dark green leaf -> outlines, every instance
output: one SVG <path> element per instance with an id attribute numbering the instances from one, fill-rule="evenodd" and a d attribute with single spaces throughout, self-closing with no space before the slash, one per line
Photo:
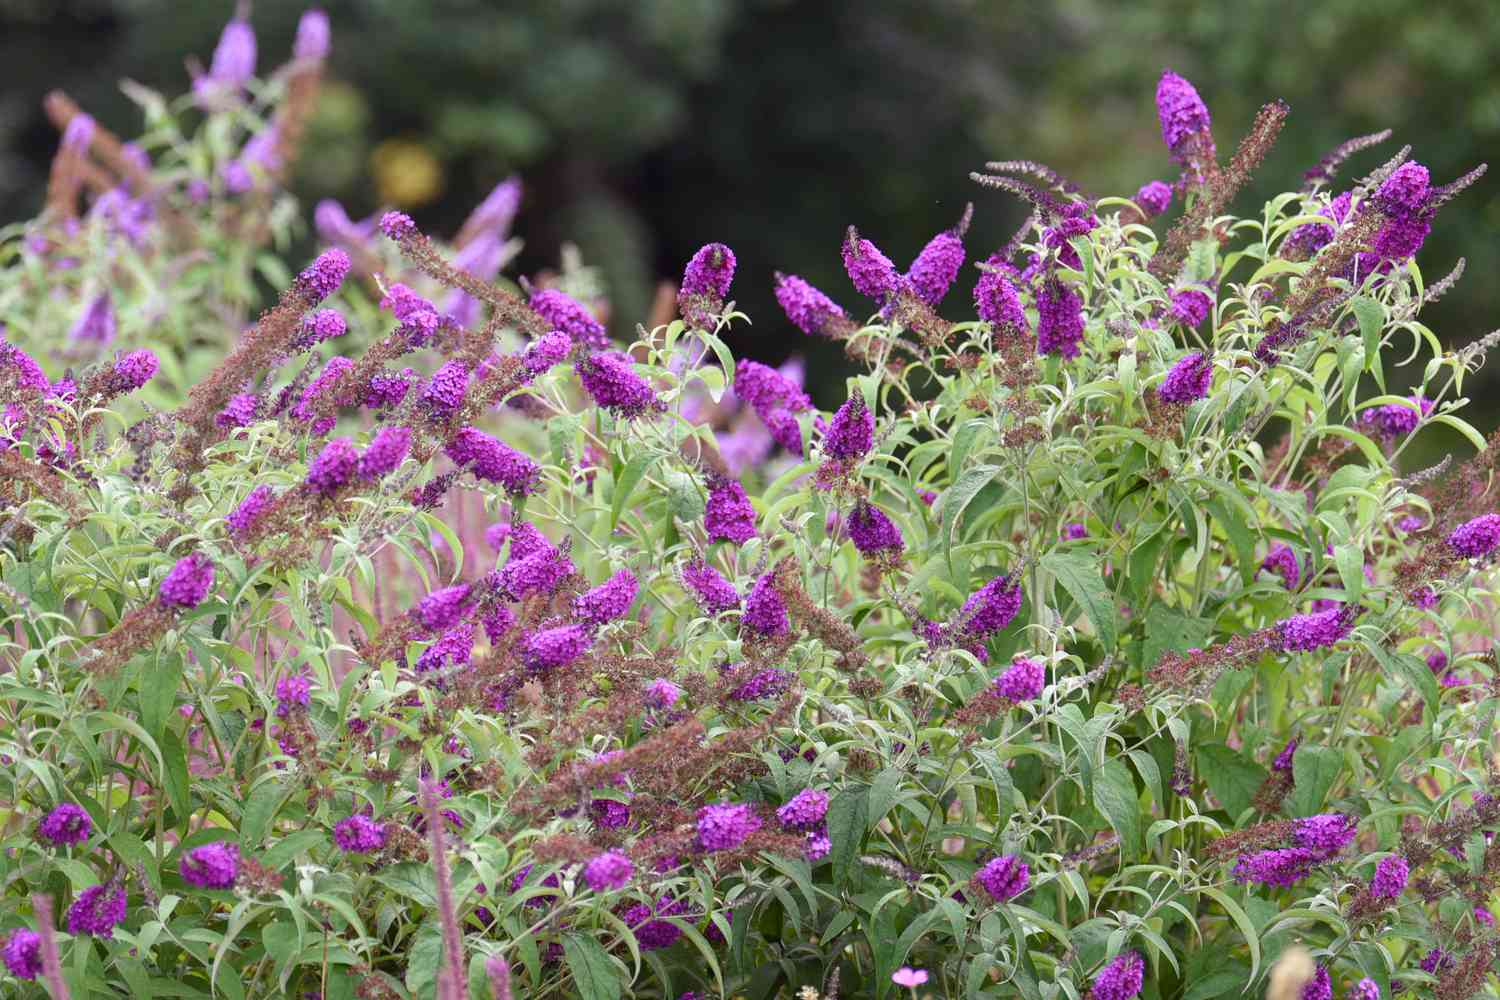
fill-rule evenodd
<path id="1" fill-rule="evenodd" d="M 850 869 L 861 848 L 868 823 L 868 787 L 861 786 L 843 790 L 830 803 L 827 815 L 828 834 L 831 845 L 830 856 L 835 884 L 842 884 L 847 880 Z"/>
<path id="2" fill-rule="evenodd" d="M 954 484 L 944 491 L 938 502 L 941 509 L 942 523 L 942 540 L 945 556 L 951 572 L 952 567 L 951 548 L 958 520 L 964 510 L 982 488 L 988 484 L 998 470 L 997 466 L 981 465 L 962 473 Z"/>
<path id="3" fill-rule="evenodd" d="M 1220 742 L 1199 746 L 1196 751 L 1200 775 L 1205 779 L 1212 794 L 1222 803 L 1232 819 L 1237 818 L 1249 805 L 1255 793 L 1266 777 L 1266 772 L 1258 765 L 1245 759 Z"/>
<path id="4" fill-rule="evenodd" d="M 604 950 L 592 937 L 581 934 L 569 934 L 564 940 L 564 951 L 567 964 L 573 976 L 575 988 L 573 994 L 584 1000 L 618 1000 L 623 995 L 617 968 Z"/>
<path id="5" fill-rule="evenodd" d="M 1139 852 L 1141 835 L 1139 798 L 1131 771 L 1123 761 L 1115 758 L 1107 761 L 1095 779 L 1093 801 L 1095 806 L 1108 820 L 1120 839 L 1122 861 L 1132 858 Z"/>
<path id="6" fill-rule="evenodd" d="M 1298 747 L 1293 758 L 1293 770 L 1294 786 L 1290 801 L 1291 810 L 1295 816 L 1307 816 L 1318 812 L 1343 766 L 1343 752 L 1331 747 L 1302 745 Z"/>
<path id="7" fill-rule="evenodd" d="M 1088 556 L 1074 553 L 1052 552 L 1043 557 L 1041 564 L 1044 569 L 1053 574 L 1091 621 L 1100 643 L 1106 653 L 1113 652 L 1117 644 L 1116 611 L 1112 595 L 1105 585 L 1096 560 Z"/>

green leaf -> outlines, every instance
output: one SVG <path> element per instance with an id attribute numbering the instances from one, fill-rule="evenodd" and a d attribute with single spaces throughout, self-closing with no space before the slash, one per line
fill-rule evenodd
<path id="1" fill-rule="evenodd" d="M 374 879 L 404 898 L 427 908 L 436 906 L 436 886 L 435 875 L 429 865 L 416 862 L 400 862 L 375 873 Z"/>
<path id="2" fill-rule="evenodd" d="M 1197 747 L 1198 768 L 1213 795 L 1222 803 L 1232 819 L 1236 818 L 1250 805 L 1255 793 L 1266 777 L 1266 772 L 1258 765 L 1246 760 L 1223 744 L 1217 743 Z"/>
<path id="3" fill-rule="evenodd" d="M 1365 583 L 1363 554 L 1359 546 L 1351 544 L 1339 544 L 1334 547 L 1335 563 L 1347 596 L 1343 599 L 1350 604 L 1359 601 Z"/>
<path id="4" fill-rule="evenodd" d="M 1366 296 L 1358 296 L 1350 301 L 1350 307 L 1357 320 L 1363 342 L 1366 371 L 1370 368 L 1379 355 L 1380 334 L 1386 318 L 1384 307 L 1377 301 Z"/>
<path id="5" fill-rule="evenodd" d="M 656 456 L 648 452 L 641 452 L 634 456 L 621 473 L 614 487 L 614 491 L 611 501 L 611 530 L 617 525 L 623 509 L 650 465 L 658 460 Z"/>
<path id="6" fill-rule="evenodd" d="M 169 728 L 164 731 L 160 744 L 164 765 L 164 780 L 173 810 L 179 823 L 185 823 L 192 810 L 185 746 L 176 732 Z"/>
<path id="7" fill-rule="evenodd" d="M 1318 812 L 1343 767 L 1343 756 L 1341 751 L 1331 747 L 1325 747 L 1304 745 L 1298 747 L 1293 758 L 1294 789 L 1290 801 L 1291 810 L 1295 816 L 1307 816 Z"/>
<path id="8" fill-rule="evenodd" d="M 963 473 L 954 484 L 944 491 L 938 502 L 941 508 L 942 524 L 942 540 L 945 558 L 951 573 L 953 567 L 951 553 L 954 532 L 959 518 L 963 511 L 981 489 L 988 484 L 998 470 L 996 465 L 980 465 Z"/>
<path id="9" fill-rule="evenodd" d="M 1206 887 L 1199 890 L 1201 894 L 1208 896 L 1220 905 L 1235 923 L 1249 948 L 1252 962 L 1250 975 L 1246 981 L 1253 982 L 1257 974 L 1261 959 L 1261 954 L 1259 938 L 1254 925 L 1243 908 L 1222 891 L 1215 888 Z"/>
<path id="10" fill-rule="evenodd" d="M 1139 853 L 1141 835 L 1139 798 L 1131 771 L 1124 762 L 1116 758 L 1107 761 L 1095 780 L 1093 801 L 1095 806 L 1108 820 L 1120 839 L 1122 860 L 1128 860 Z"/>
<path id="11" fill-rule="evenodd" d="M 251 793 L 245 805 L 239 828 L 241 848 L 248 852 L 259 850 L 282 802 L 285 792 L 281 784 L 274 780 L 267 780 L 258 785 Z"/>
<path id="12" fill-rule="evenodd" d="M 563 941 L 566 962 L 573 976 L 575 988 L 574 994 L 584 1000 L 618 1000 L 623 994 L 617 968 L 603 949 L 592 937 L 580 934 L 569 934 Z"/>
<path id="13" fill-rule="evenodd" d="M 1148 669 L 1156 665 L 1167 652 L 1183 653 L 1190 648 L 1203 646 L 1212 630 L 1212 622 L 1184 615 L 1180 610 L 1156 603 L 1149 608 L 1146 619 L 1142 665 Z"/>
<path id="14" fill-rule="evenodd" d="M 137 681 L 140 691 L 141 722 L 146 731 L 160 744 L 183 674 L 183 660 L 181 655 L 176 653 L 164 653 L 153 658 L 141 669 Z"/>
<path id="15" fill-rule="evenodd" d="M 1054 575 L 1090 620 L 1101 645 L 1106 653 L 1113 652 L 1117 644 L 1117 615 L 1112 595 L 1106 587 L 1096 561 L 1086 555 L 1054 551 L 1042 557 L 1041 566 Z"/>
<path id="16" fill-rule="evenodd" d="M 833 869 L 833 880 L 835 884 L 842 884 L 847 880 L 850 869 L 860 850 L 868 823 L 868 788 L 864 786 L 843 789 L 830 803 L 826 819 L 829 839 L 831 844 L 830 859 Z"/>
<path id="17" fill-rule="evenodd" d="M 1391 652 L 1380 646 L 1371 644 L 1365 647 L 1380 664 L 1384 673 L 1393 680 L 1404 680 L 1415 688 L 1429 705 L 1436 706 L 1440 698 L 1440 689 L 1436 676 L 1426 664 L 1412 654 Z"/>

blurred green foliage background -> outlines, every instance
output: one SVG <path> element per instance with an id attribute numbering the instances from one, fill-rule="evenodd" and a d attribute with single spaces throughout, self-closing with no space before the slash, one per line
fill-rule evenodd
<path id="1" fill-rule="evenodd" d="M 1340 180 L 1351 181 L 1408 142 L 1441 183 L 1486 159 L 1500 131 L 1500 22 L 1487 2 L 1412 4 L 1395 0 L 1245 0 L 1241 3 L 969 0 L 327 0 L 334 31 L 333 71 L 293 187 L 308 201 L 336 196 L 358 217 L 384 203 L 403 206 L 433 233 L 451 233 L 474 202 L 509 172 L 522 174 L 528 194 L 516 231 L 528 240 L 521 271 L 550 266 L 563 240 L 576 242 L 610 282 L 617 334 L 646 317 L 655 281 L 674 278 L 695 247 L 714 239 L 734 246 L 742 264 L 734 295 L 757 323 L 734 347 L 769 361 L 802 352 L 831 383 L 840 360 L 826 345 L 803 343 L 770 299 L 773 269 L 795 270 L 853 308 L 862 308 L 840 270 L 837 249 L 844 226 L 855 222 L 903 266 L 933 232 L 952 224 L 967 199 L 978 203 L 970 253 L 981 257 L 1005 239 L 1024 215 L 1019 206 L 966 180 L 986 159 L 1027 157 L 1047 162 L 1093 192 L 1130 194 L 1145 180 L 1171 176 L 1154 115 L 1153 85 L 1165 65 L 1193 79 L 1213 113 L 1220 149 L 1227 156 L 1259 105 L 1278 96 L 1293 108 L 1283 139 L 1237 207 L 1299 183 L 1301 171 L 1346 137 L 1392 126 L 1391 143 L 1354 161 Z M 176 94 L 188 86 L 187 58 L 206 62 L 232 6 L 228 0 L 0 0 L 0 55 L 7 79 L 0 101 L 0 210 L 9 221 L 37 211 L 55 138 L 39 110 L 43 93 L 61 86 L 115 131 L 131 135 L 141 119 L 115 86 L 123 76 Z M 1433 281 L 1466 255 L 1470 272 L 1458 291 L 1425 315 L 1446 343 L 1463 344 L 1499 325 L 1500 174 L 1497 170 L 1445 211 L 1419 260 Z M 285 58 L 302 3 L 257 0 L 252 10 L 264 72 Z M 1475 420 L 1487 430 L 1498 417 L 1489 411 Z"/>

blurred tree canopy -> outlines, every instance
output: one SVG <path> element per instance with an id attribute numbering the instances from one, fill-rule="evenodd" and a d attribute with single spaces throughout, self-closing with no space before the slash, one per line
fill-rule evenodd
<path id="1" fill-rule="evenodd" d="M 566 239 L 602 268 L 613 294 L 617 327 L 645 318 L 655 280 L 675 277 L 694 248 L 713 239 L 732 244 L 742 261 L 735 296 L 758 323 L 735 347 L 774 361 L 795 350 L 812 355 L 813 371 L 838 370 L 836 352 L 802 340 L 779 316 L 770 294 L 773 269 L 798 272 L 853 308 L 862 308 L 840 270 L 837 249 L 844 227 L 854 222 L 903 266 L 933 233 L 952 224 L 968 199 L 977 202 L 970 254 L 987 255 L 1025 215 L 1019 206 L 966 180 L 985 159 L 1027 157 L 1047 162 L 1091 191 L 1130 194 L 1145 180 L 1170 176 L 1151 101 L 1156 80 L 1165 65 L 1194 80 L 1213 113 L 1220 149 L 1227 155 L 1261 103 L 1281 97 L 1293 108 L 1289 126 L 1244 201 L 1298 184 L 1302 170 L 1346 137 L 1391 126 L 1394 139 L 1345 168 L 1348 183 L 1408 142 L 1441 183 L 1481 162 L 1500 131 L 1500 24 L 1487 3 L 1412 5 L 1391 0 L 1248 0 L 1242 3 L 973 0 L 629 0 L 328 0 L 334 30 L 333 70 L 295 186 L 309 200 L 337 196 L 356 215 L 398 203 L 434 233 L 449 233 L 490 186 L 512 171 L 522 174 L 528 194 L 516 231 L 528 240 L 522 271 L 549 266 Z M 233 5 L 226 0 L 0 0 L 0 50 L 8 75 L 0 106 L 0 206 L 9 220 L 37 210 L 55 137 L 38 110 L 43 92 L 62 86 L 109 126 L 129 135 L 140 118 L 115 87 L 122 76 L 176 94 L 188 85 L 187 57 L 206 62 Z M 1434 279 L 1466 255 L 1469 279 L 1430 313 L 1441 337 L 1462 344 L 1500 324 L 1500 285 L 1482 278 L 1497 267 L 1500 177 L 1492 173 L 1443 212 L 1420 259 Z M 285 58 L 302 3 L 258 0 L 252 10 L 263 71 Z"/>

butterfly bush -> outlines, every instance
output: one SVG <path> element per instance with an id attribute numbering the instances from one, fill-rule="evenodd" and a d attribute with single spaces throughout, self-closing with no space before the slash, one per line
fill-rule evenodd
<path id="1" fill-rule="evenodd" d="M 1430 281 L 1420 247 L 1431 226 L 1464 224 L 1457 197 L 1479 174 L 1437 178 L 1406 149 L 1347 183 L 1338 170 L 1383 136 L 1351 140 L 1262 207 L 1237 203 L 1289 112 L 1268 103 L 1223 160 L 1209 108 L 1188 79 L 1166 72 L 1156 93 L 1163 179 L 1142 178 L 1133 197 L 1094 196 L 1039 162 L 996 160 L 972 176 L 975 204 L 919 247 L 888 241 L 876 209 L 828 238 L 827 258 L 760 275 L 737 267 L 732 233 L 711 233 L 684 269 L 675 318 L 627 340 L 595 272 L 571 259 L 547 275 L 509 275 L 521 181 L 505 178 L 448 239 L 397 210 L 356 221 L 332 201 L 305 211 L 286 189 L 337 26 L 309 11 L 287 62 L 268 68 L 249 20 L 235 19 L 184 101 L 129 85 L 145 128 L 128 143 L 59 93 L 46 106 L 62 137 L 42 214 L 0 231 L 0 778 L 4 995 L 392 998 L 895 996 L 1160 998 L 1258 995 L 1292 942 L 1312 952 L 1301 997 L 1472 996 L 1494 988 L 1500 775 L 1495 763 L 1494 559 L 1500 544 L 1500 441 L 1465 422 L 1466 391 L 1496 339 L 1427 328 L 1424 306 L 1454 288 L 1463 267 Z M 854 373 L 832 387 L 731 354 L 735 287 L 771 286 L 781 310 L 755 328 L 841 344 Z M 970 223 L 1019 197 L 1031 214 L 1003 246 L 976 246 Z M 838 261 L 849 280 L 820 290 L 793 273 Z M 1151 138 L 1151 95 L 1120 95 Z M 300 229 L 317 238 L 305 258 L 283 251 Z"/>

